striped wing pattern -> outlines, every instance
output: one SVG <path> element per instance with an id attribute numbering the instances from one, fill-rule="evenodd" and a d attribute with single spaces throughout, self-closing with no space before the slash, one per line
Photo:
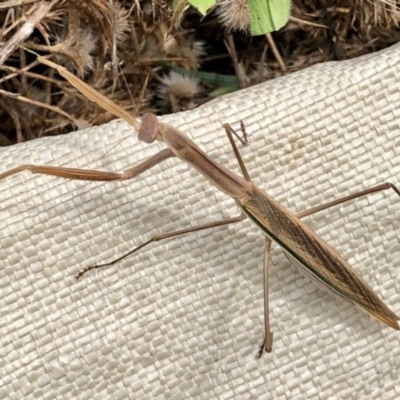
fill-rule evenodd
<path id="1" fill-rule="evenodd" d="M 399 318 L 384 304 L 356 271 L 350 266 L 346 260 L 317 235 L 305 224 L 291 213 L 275 200 L 253 184 L 250 185 L 251 190 L 248 197 L 239 200 L 239 204 L 248 217 L 260 227 L 266 235 L 281 246 L 289 258 L 299 269 L 304 268 L 304 274 L 310 278 L 319 287 L 329 292 L 333 292 L 359 306 L 365 311 L 393 328 L 399 330 L 398 322 Z"/>

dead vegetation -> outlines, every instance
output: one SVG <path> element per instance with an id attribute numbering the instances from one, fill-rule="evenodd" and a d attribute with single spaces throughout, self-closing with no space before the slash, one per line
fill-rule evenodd
<path id="1" fill-rule="evenodd" d="M 221 25 L 221 20 L 246 31 L 247 21 L 231 22 L 232 16 L 240 18 L 240 11 L 222 8 L 232 5 L 243 5 L 244 1 L 221 1 L 221 6 L 203 18 L 194 8 L 182 8 L 172 11 L 170 0 L 7 0 L 0 2 L 0 116 L 2 123 L 0 130 L 0 146 L 32 139 L 39 136 L 60 134 L 110 121 L 113 117 L 89 102 L 52 70 L 38 63 L 35 56 L 29 50 L 48 57 L 82 78 L 90 85 L 135 115 L 150 111 L 160 114 L 193 108 L 214 97 L 325 61 L 347 59 L 382 49 L 400 41 L 400 2 L 395 0 L 293 0 L 291 18 L 283 29 L 270 35 L 250 38 L 245 32 L 230 32 Z"/>

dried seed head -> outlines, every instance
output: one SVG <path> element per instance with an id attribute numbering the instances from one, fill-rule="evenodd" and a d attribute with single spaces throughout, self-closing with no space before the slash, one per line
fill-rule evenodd
<path id="1" fill-rule="evenodd" d="M 205 43 L 202 41 L 193 41 L 191 44 L 191 52 L 194 58 L 200 58 L 204 56 L 206 54 L 205 49 Z"/>
<path id="2" fill-rule="evenodd" d="M 66 66 L 68 69 L 73 70 L 76 68 L 81 75 L 88 71 L 93 69 L 94 65 L 93 54 L 97 45 L 97 40 L 91 29 L 80 29 L 75 33 L 68 36 L 53 47 L 55 54 L 61 54 L 65 57 L 60 58 L 56 55 L 55 60 L 56 62 Z M 66 61 L 65 56 L 66 56 L 68 61 Z"/>
<path id="3" fill-rule="evenodd" d="M 174 72 L 170 72 L 168 76 L 166 76 L 161 80 L 169 92 L 174 94 L 175 96 L 180 98 L 183 97 L 190 98 L 188 97 L 193 97 L 198 94 L 200 90 L 199 85 L 199 80 L 195 78 L 187 76 Z"/>
<path id="4" fill-rule="evenodd" d="M 164 38 L 163 49 L 166 55 L 179 59 L 180 60 L 171 60 L 171 64 L 182 67 L 188 69 L 193 69 L 195 70 L 199 68 L 200 62 L 199 58 L 204 55 L 204 42 L 200 41 L 194 41 L 191 36 L 187 37 L 180 35 L 172 36 L 174 35 L 167 34 Z"/>
<path id="5" fill-rule="evenodd" d="M 118 43 L 126 39 L 128 36 L 129 31 L 131 27 L 129 20 L 129 11 L 121 7 L 118 3 L 114 3 L 113 8 L 115 19 L 115 26 L 114 26 L 117 43 Z"/>
<path id="6" fill-rule="evenodd" d="M 199 94 L 201 90 L 198 79 L 191 77 L 182 75 L 171 71 L 168 76 L 166 76 L 162 79 L 163 85 L 158 89 L 158 93 L 161 100 L 161 105 L 165 107 L 170 106 L 174 112 L 191 109 L 197 106 L 195 99 Z"/>
<path id="7" fill-rule="evenodd" d="M 226 27 L 228 31 L 235 30 L 243 31 L 244 32 L 248 32 L 250 27 L 250 17 L 248 5 L 247 0 L 217 0 L 217 13 L 219 21 Z"/>
<path id="8" fill-rule="evenodd" d="M 85 69 L 90 70 L 94 68 L 94 63 L 92 54 L 93 54 L 97 44 L 97 40 L 95 36 L 92 31 L 87 29 L 83 29 L 78 36 L 78 41 L 77 39 L 76 45 L 79 51 L 80 56 L 85 66 Z"/>

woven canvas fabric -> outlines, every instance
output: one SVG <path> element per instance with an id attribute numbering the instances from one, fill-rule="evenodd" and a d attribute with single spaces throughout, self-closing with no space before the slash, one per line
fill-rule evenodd
<path id="1" fill-rule="evenodd" d="M 274 335 L 274 352 L 255 358 L 263 338 L 262 233 L 248 221 L 226 227 L 204 231 L 152 245 L 115 266 L 89 273 L 78 282 L 73 276 L 88 265 L 109 261 L 156 234 L 238 215 L 236 203 L 209 185 L 198 173 L 178 160 L 170 159 L 133 181 L 100 183 L 73 181 L 23 172 L 0 182 L 0 350 L 1 354 L 0 397 L 14 399 L 191 399 L 399 399 L 400 335 L 345 301 L 337 300 L 320 291 L 298 273 L 276 245 L 272 251 L 270 287 L 271 324 Z M 400 45 L 354 60 L 319 65 L 221 98 L 195 110 L 161 118 L 187 134 L 212 157 L 239 174 L 238 166 L 221 125 L 228 122 L 236 128 L 243 119 L 249 136 L 249 145 L 240 150 L 254 182 L 294 212 L 388 181 L 400 185 Z M 399 241 L 400 200 L 390 191 L 353 201 L 305 219 L 310 226 L 348 260 L 392 310 L 400 315 Z M 138 141 L 132 128 L 120 121 L 63 136 L 44 138 L 0 150 L 1 171 L 29 163 L 115 171 L 122 171 L 164 147 L 160 144 L 147 145 Z"/>

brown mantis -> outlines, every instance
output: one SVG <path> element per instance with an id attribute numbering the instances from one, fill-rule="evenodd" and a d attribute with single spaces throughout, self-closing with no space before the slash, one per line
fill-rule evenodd
<path id="1" fill-rule="evenodd" d="M 98 93 L 60 66 L 40 57 L 40 61 L 55 68 L 79 90 L 90 99 L 96 102 L 110 112 L 124 119 L 133 126 L 138 133 L 139 140 L 150 143 L 156 140 L 164 142 L 168 147 L 140 164 L 121 173 L 115 173 L 48 166 L 24 165 L 0 174 L 1 179 L 25 170 L 35 173 L 50 175 L 70 179 L 101 181 L 122 180 L 132 179 L 170 157 L 177 157 L 189 164 L 207 179 L 210 183 L 235 200 L 243 214 L 234 218 L 192 228 L 156 236 L 112 262 L 88 267 L 78 274 L 77 279 L 90 270 L 114 264 L 152 242 L 157 241 L 191 232 L 241 221 L 247 217 L 259 227 L 266 237 L 264 256 L 264 298 L 265 338 L 259 354 L 271 351 L 273 339 L 269 324 L 268 305 L 268 269 L 271 241 L 278 243 L 291 262 L 318 287 L 334 295 L 347 300 L 359 306 L 365 311 L 394 329 L 399 330 L 398 318 L 379 298 L 373 291 L 341 256 L 300 220 L 303 217 L 359 197 L 382 190 L 391 189 L 400 197 L 400 192 L 393 184 L 386 183 L 294 215 L 253 183 L 245 167 L 233 138 L 234 131 L 228 126 L 224 126 L 233 149 L 238 160 L 243 177 L 238 176 L 211 159 L 194 143 L 182 133 L 172 126 L 158 122 L 157 117 L 152 114 L 143 115 L 141 124 L 122 109 Z"/>

